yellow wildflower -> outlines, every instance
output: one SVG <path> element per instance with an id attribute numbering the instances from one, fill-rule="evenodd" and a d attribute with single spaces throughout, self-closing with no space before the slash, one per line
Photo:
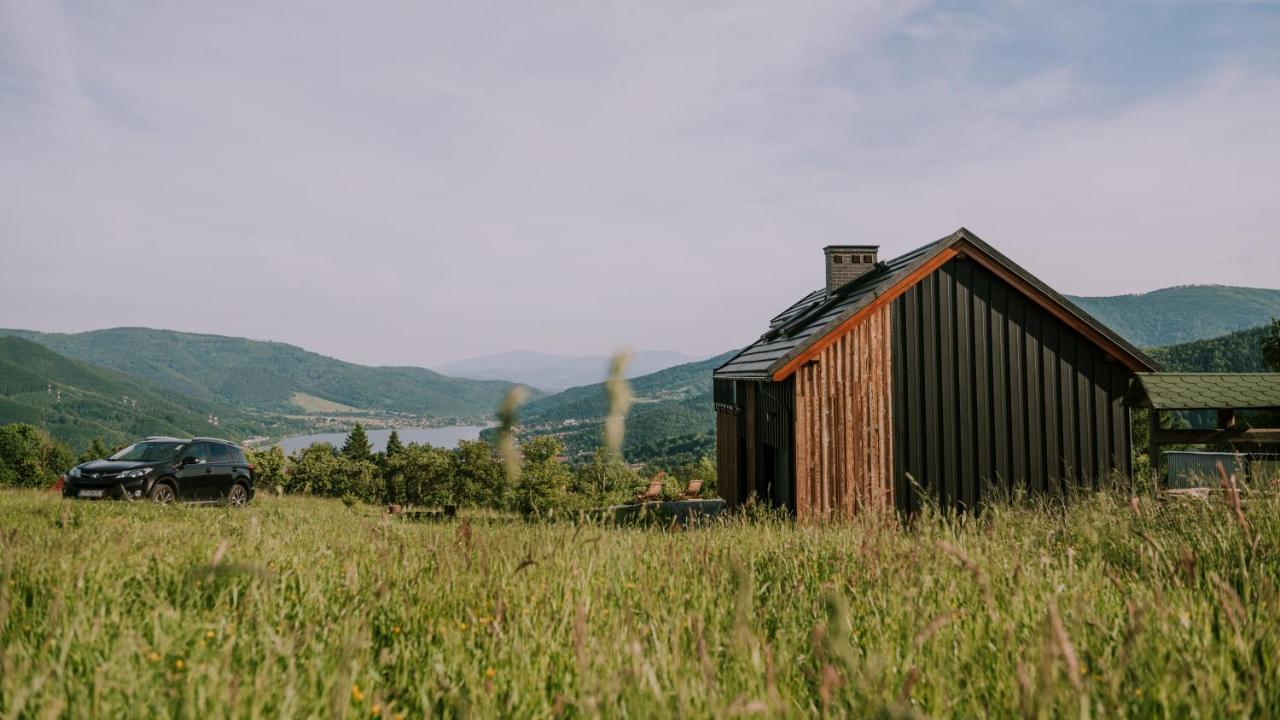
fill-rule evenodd
<path id="1" fill-rule="evenodd" d="M 364 698 L 365 694 L 361 689 L 358 684 L 353 684 L 351 694 L 352 692 L 352 698 L 354 702 L 361 702 Z"/>
<path id="2" fill-rule="evenodd" d="M 158 662 L 160 659 L 160 655 L 156 652 L 152 651 L 147 657 L 148 661 L 152 663 Z"/>
<path id="3" fill-rule="evenodd" d="M 459 629 L 462 631 L 466 631 L 468 627 L 467 623 L 463 622 L 459 622 Z"/>
<path id="4" fill-rule="evenodd" d="M 496 669 L 490 667 L 485 670 L 485 676 L 488 678 L 492 678 L 496 676 Z"/>
<path id="5" fill-rule="evenodd" d="M 177 659 L 174 663 L 174 668 L 179 671 L 184 670 L 185 666 L 185 662 L 181 659 Z"/>
<path id="6" fill-rule="evenodd" d="M 376 716 L 380 716 L 382 709 L 381 705 L 375 703 L 371 708 L 371 715 Z"/>
<path id="7" fill-rule="evenodd" d="M 401 629 L 398 625 L 392 627 L 392 633 L 397 635 L 401 633 Z"/>
<path id="8" fill-rule="evenodd" d="M 211 639 L 215 637 L 215 632 L 212 630 L 208 630 L 205 636 L 207 639 Z"/>

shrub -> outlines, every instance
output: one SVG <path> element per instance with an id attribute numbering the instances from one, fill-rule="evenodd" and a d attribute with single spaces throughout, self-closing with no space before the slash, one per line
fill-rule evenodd
<path id="1" fill-rule="evenodd" d="M 71 453 L 66 447 L 55 441 L 47 434 L 33 426 L 22 423 L 0 426 L 0 486 L 47 487 L 53 484 L 61 474 L 71 467 L 73 462 Z"/>

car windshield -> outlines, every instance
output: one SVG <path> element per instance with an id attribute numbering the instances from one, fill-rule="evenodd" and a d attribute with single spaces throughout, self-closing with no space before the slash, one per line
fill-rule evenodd
<path id="1" fill-rule="evenodd" d="M 158 462 L 172 459 L 185 443 L 174 441 L 144 441 L 131 445 L 109 457 L 108 460 L 146 462 Z"/>

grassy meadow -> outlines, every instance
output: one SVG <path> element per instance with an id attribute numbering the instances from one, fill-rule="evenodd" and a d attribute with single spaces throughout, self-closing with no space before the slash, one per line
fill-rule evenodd
<path id="1" fill-rule="evenodd" d="M 67 502 L 44 492 L 5 490 L 0 502 L 0 717 L 286 717 L 807 716 L 1277 716 L 1280 706 L 1280 499 L 1250 496 L 1239 514 L 1226 501 L 1161 501 L 1101 494 L 1065 506 L 993 507 L 976 519 L 924 515 L 908 529 L 883 516 L 824 526 L 739 517 L 690 531 L 537 523 L 485 515 L 450 524 L 393 520 L 373 507 L 317 499 L 261 497 L 245 509 Z"/>

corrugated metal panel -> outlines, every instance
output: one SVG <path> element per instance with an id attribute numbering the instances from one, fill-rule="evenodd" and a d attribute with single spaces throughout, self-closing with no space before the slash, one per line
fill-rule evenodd
<path id="1" fill-rule="evenodd" d="M 822 350 L 817 357 L 794 374 L 796 393 L 796 427 L 795 505 L 798 517 L 846 517 L 866 509 L 893 507 L 892 469 L 891 332 L 891 307 L 886 305 L 837 341 Z"/>
<path id="2" fill-rule="evenodd" d="M 960 258 L 949 262 L 893 301 L 893 396 L 895 488 L 899 508 L 917 510 L 914 493 L 908 491 L 910 476 L 944 507 L 976 507 L 987 482 L 1007 490 L 1059 492 L 1072 482 L 1097 488 L 1112 472 L 1129 473 L 1128 411 L 1122 403 L 1130 372 L 1087 338 L 1065 325 L 1008 283 L 977 263 Z"/>
<path id="3" fill-rule="evenodd" d="M 1167 488 L 1219 487 L 1220 483 L 1218 468 L 1219 463 L 1230 474 L 1241 480 L 1249 477 L 1248 458 L 1244 455 L 1236 453 L 1169 451 L 1163 453 L 1167 468 L 1168 475 Z"/>

